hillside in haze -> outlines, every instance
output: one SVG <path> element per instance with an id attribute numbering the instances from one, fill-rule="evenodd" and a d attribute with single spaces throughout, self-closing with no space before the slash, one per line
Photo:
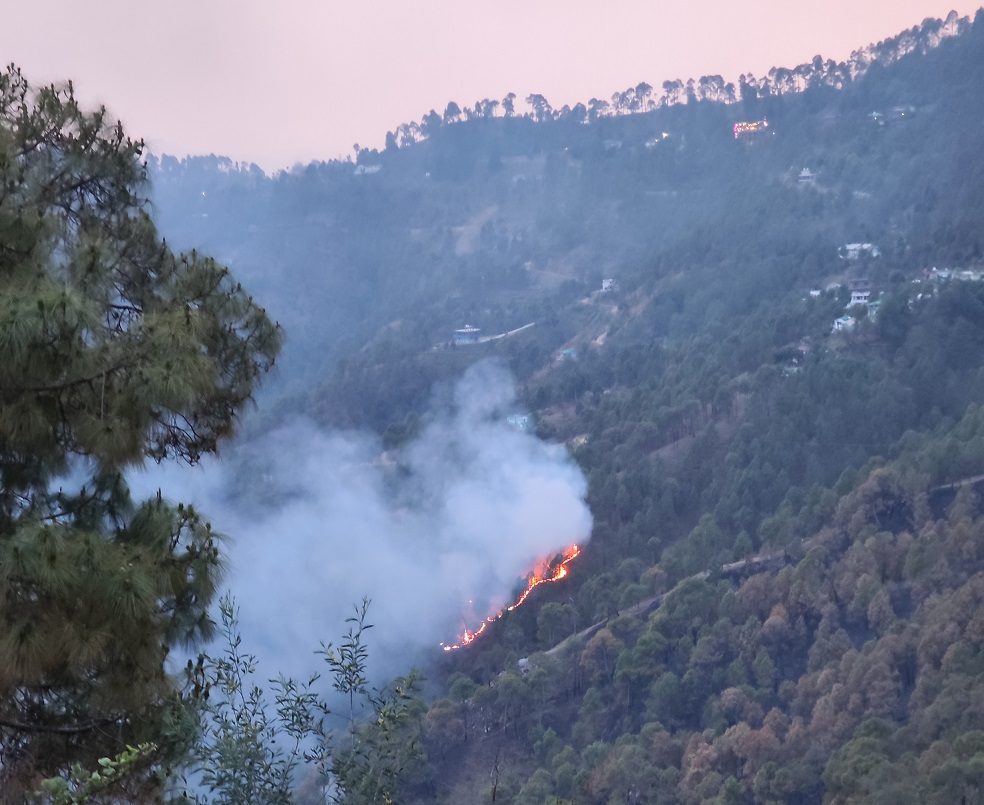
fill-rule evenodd
<path id="1" fill-rule="evenodd" d="M 154 215 L 170 244 L 204 250 L 226 264 L 288 333 L 279 375 L 267 388 L 233 459 L 233 504 L 245 521 L 274 498 L 308 500 L 316 459 L 279 482 L 256 446 L 269 432 L 294 434 L 280 443 L 350 462 L 328 484 L 348 493 L 346 475 L 383 467 L 372 498 L 337 498 L 423 541 L 432 521 L 414 518 L 492 443 L 514 465 L 551 468 L 573 491 L 533 523 L 574 534 L 586 521 L 575 509 L 583 473 L 593 529 L 565 580 L 541 587 L 467 647 L 446 653 L 422 644 L 390 653 L 418 659 L 429 682 L 402 736 L 400 802 L 628 805 L 632 803 L 984 802 L 984 516 L 980 478 L 984 473 L 984 11 L 973 21 L 929 21 L 840 65 L 822 61 L 729 84 L 716 77 L 635 88 L 557 111 L 539 96 L 477 103 L 466 111 L 454 104 L 393 132 L 384 151 L 359 150 L 354 161 L 316 163 L 272 176 L 218 157 L 150 160 Z M 354 528 L 303 549 L 348 568 L 349 543 L 369 540 Z M 548 446 L 506 427 L 472 442 L 489 420 L 509 414 Z M 497 391 L 472 420 L 460 382 Z M 450 466 L 434 485 L 419 484 L 424 451 Z M 501 511 L 478 496 L 466 498 L 472 520 Z M 486 613 L 463 608 L 459 630 L 475 630 Z M 440 522 L 449 542 L 469 525 L 464 517 Z M 325 437 L 285 431 L 300 417 Z M 523 498 L 506 483 L 485 485 L 501 498 Z M 496 565 L 496 537 L 486 539 L 482 561 Z M 410 586 L 399 599 L 419 603 Z"/>

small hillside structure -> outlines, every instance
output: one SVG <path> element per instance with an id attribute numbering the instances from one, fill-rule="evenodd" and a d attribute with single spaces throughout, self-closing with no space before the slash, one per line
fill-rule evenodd
<path id="1" fill-rule="evenodd" d="M 612 278 L 606 278 L 602 280 L 601 291 L 604 292 L 613 292 L 618 290 L 618 283 L 616 279 Z"/>
<path id="2" fill-rule="evenodd" d="M 455 345 L 468 345 L 478 343 L 481 329 L 467 324 L 465 326 L 454 331 L 452 342 Z"/>
<path id="3" fill-rule="evenodd" d="M 984 270 L 940 268 L 934 267 L 924 272 L 929 279 L 937 281 L 952 279 L 953 280 L 978 282 L 984 280 Z"/>
<path id="4" fill-rule="evenodd" d="M 849 243 L 841 246 L 838 252 L 840 258 L 850 260 L 858 260 L 865 256 L 876 258 L 880 256 L 880 252 L 877 246 L 871 243 Z"/>
<path id="5" fill-rule="evenodd" d="M 733 129 L 734 139 L 739 141 L 752 142 L 760 138 L 769 133 L 769 124 L 766 117 L 758 121 L 739 121 L 734 124 Z"/>
<path id="6" fill-rule="evenodd" d="M 529 415 L 519 414 L 507 416 L 506 423 L 516 430 L 523 432 L 532 432 L 534 428 L 533 421 Z"/>
<path id="7" fill-rule="evenodd" d="M 802 186 L 809 185 L 814 185 L 816 177 L 814 173 L 809 170 L 808 168 L 804 167 L 799 174 L 797 180 L 798 184 Z"/>

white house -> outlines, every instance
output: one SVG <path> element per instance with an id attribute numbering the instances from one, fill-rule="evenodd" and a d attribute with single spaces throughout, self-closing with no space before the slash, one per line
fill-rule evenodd
<path id="1" fill-rule="evenodd" d="M 871 243 L 848 243 L 839 248 L 839 255 L 841 259 L 859 260 L 863 255 L 865 255 L 875 258 L 880 256 L 880 252 L 877 246 Z"/>
<path id="2" fill-rule="evenodd" d="M 463 345 L 474 344 L 478 342 L 481 329 L 470 325 L 465 325 L 464 327 L 454 331 L 453 340 L 454 345 Z"/>
<path id="3" fill-rule="evenodd" d="M 854 318 L 850 316 L 844 316 L 835 320 L 833 327 L 833 332 L 840 332 L 852 330 L 855 324 Z"/>
<path id="4" fill-rule="evenodd" d="M 532 420 L 529 415 L 514 414 L 507 417 L 506 420 L 507 424 L 517 430 L 524 432 L 532 432 L 534 428 Z"/>

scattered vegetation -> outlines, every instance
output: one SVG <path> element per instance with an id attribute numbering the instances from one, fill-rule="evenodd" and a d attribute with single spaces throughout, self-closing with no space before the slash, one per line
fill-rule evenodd
<path id="1" fill-rule="evenodd" d="M 0 337 L 10 358 L 0 369 L 0 592 L 5 623 L 0 665 L 0 773 L 26 791 L 57 774 L 63 796 L 86 796 L 84 771 L 150 740 L 157 746 L 110 796 L 152 799 L 176 763 L 194 757 L 202 789 L 217 801 L 488 802 L 521 804 L 971 802 L 983 797 L 984 515 L 984 283 L 984 164 L 978 137 L 984 106 L 984 12 L 973 21 L 931 21 L 836 65 L 822 61 L 730 86 L 715 77 L 634 89 L 558 113 L 539 95 L 518 115 L 513 97 L 435 112 L 392 133 L 384 150 L 272 176 L 216 158 L 149 160 L 158 220 L 172 242 L 203 248 L 233 263 L 292 335 L 277 391 L 250 427 L 262 428 L 301 411 L 328 425 L 366 427 L 398 446 L 419 430 L 432 387 L 489 355 L 510 366 L 542 437 L 566 442 L 588 478 L 596 531 L 567 581 L 545 586 L 469 648 L 434 660 L 426 705 L 408 681 L 375 693 L 364 678 L 364 608 L 339 648 L 324 647 L 332 683 L 351 703 L 343 731 L 329 730 L 327 707 L 310 683 L 279 680 L 269 700 L 239 644 L 231 603 L 221 607 L 227 654 L 199 660 L 182 695 L 163 671 L 164 656 L 181 638 L 205 636 L 218 566 L 217 541 L 195 511 L 129 500 L 118 470 L 145 456 L 195 458 L 214 449 L 278 350 L 280 333 L 218 265 L 196 253 L 176 258 L 158 239 L 139 198 L 139 146 L 75 107 L 69 91 L 30 93 L 17 73 L 4 74 L 0 250 L 7 314 L 0 310 Z M 79 455 L 97 467 L 79 494 L 51 491 Z M 467 323 L 489 334 L 507 332 L 535 325 L 496 341 L 454 346 L 451 334 Z M 879 305 L 848 307 L 851 280 L 865 280 Z M 768 120 L 754 137 L 734 137 L 735 122 Z M 833 333 L 833 321 L 848 314 L 852 328 Z M 878 244 L 849 255 L 845 243 Z M 355 718 L 359 699 L 373 718 Z"/>

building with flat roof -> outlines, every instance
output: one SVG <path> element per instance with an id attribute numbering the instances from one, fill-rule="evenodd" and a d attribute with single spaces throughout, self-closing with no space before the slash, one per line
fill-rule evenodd
<path id="1" fill-rule="evenodd" d="M 750 139 L 763 134 L 767 132 L 769 127 L 768 120 L 765 118 L 759 121 L 739 121 L 734 124 L 733 131 L 735 140 Z"/>
<path id="2" fill-rule="evenodd" d="M 452 342 L 456 345 L 463 345 L 474 344 L 478 342 L 481 329 L 467 324 L 465 326 L 454 331 Z"/>

